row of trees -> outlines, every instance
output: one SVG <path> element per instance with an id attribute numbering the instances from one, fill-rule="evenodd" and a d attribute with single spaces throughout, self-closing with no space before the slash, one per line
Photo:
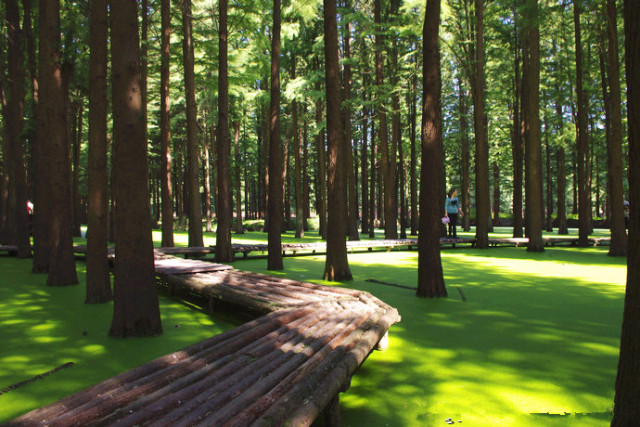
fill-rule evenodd
<path id="1" fill-rule="evenodd" d="M 34 272 L 48 272 L 48 285 L 77 284 L 72 248 L 72 217 L 79 221 L 79 185 L 83 106 L 85 96 L 89 99 L 88 207 L 87 303 L 111 299 L 106 255 L 108 203 L 112 203 L 116 250 L 112 336 L 151 335 L 161 332 L 153 264 L 150 199 L 162 213 L 163 245 L 172 245 L 173 210 L 186 209 L 189 219 L 189 245 L 202 246 L 202 207 L 209 209 L 207 148 L 214 148 L 218 261 L 231 260 L 232 186 L 239 201 L 244 187 L 245 213 L 267 214 L 270 269 L 282 269 L 280 234 L 287 202 L 284 189 L 296 195 L 297 234 L 301 236 L 311 197 L 310 184 L 301 176 L 316 164 L 314 196 L 328 246 L 324 278 L 331 280 L 350 280 L 344 237 L 357 238 L 358 218 L 369 233 L 378 217 L 388 238 L 397 237 L 398 221 L 403 232 L 407 216 L 419 230 L 418 296 L 446 296 L 439 251 L 439 225 L 445 189 L 445 157 L 459 151 L 463 202 L 469 210 L 471 181 L 470 152 L 474 152 L 476 238 L 480 247 L 487 247 L 490 222 L 490 164 L 494 174 L 494 200 L 501 196 L 500 144 L 506 133 L 511 144 L 515 235 L 520 234 L 523 186 L 528 251 L 542 251 L 543 181 L 546 169 L 546 219 L 553 209 L 551 157 L 557 158 L 557 198 L 561 227 L 564 219 L 566 127 L 576 129 L 574 161 L 581 244 L 585 246 L 590 227 L 593 171 L 598 129 L 603 128 L 607 154 L 606 191 L 612 230 L 611 255 L 627 254 L 627 241 L 622 222 L 623 178 L 621 89 L 615 1 L 590 5 L 590 11 L 607 10 L 606 43 L 599 43 L 601 97 L 588 88 L 592 42 L 583 42 L 585 2 L 539 7 L 537 0 L 526 0 L 523 5 L 462 1 L 449 4 L 452 14 L 445 16 L 447 33 L 440 34 L 440 0 L 427 0 L 421 50 L 416 5 L 380 2 L 336 5 L 332 0 L 323 1 L 323 19 L 317 19 L 318 3 L 293 2 L 283 7 L 275 0 L 271 17 L 255 13 L 259 4 L 229 4 L 221 0 L 214 9 L 197 1 L 195 15 L 190 0 L 180 1 L 182 55 L 179 62 L 172 61 L 170 0 L 160 2 L 160 26 L 155 25 L 156 8 L 145 1 L 111 0 L 109 5 L 111 32 L 107 32 L 107 1 L 65 2 L 65 33 L 61 40 L 60 1 L 40 0 L 35 27 L 31 0 L 5 0 L 2 7 L 6 52 L 2 52 L 3 172 L 2 229 L 8 242 L 17 244 L 20 257 L 30 253 L 26 200 L 32 194 L 37 206 L 34 221 Z M 638 269 L 631 256 L 614 424 L 638 411 L 638 391 L 631 386 L 637 377 L 637 347 Z M 637 117 L 637 3 L 625 5 L 627 86 L 630 117 Z M 148 84 L 157 78 L 156 63 L 160 62 L 158 136 L 150 134 L 148 105 L 155 105 Z M 171 113 L 171 63 L 181 68 L 183 112 Z M 636 177 L 638 120 L 629 121 L 631 178 Z M 108 93 L 112 104 L 111 198 L 108 189 Z M 149 140 L 159 156 L 160 173 L 147 167 Z M 235 135 L 235 179 L 231 180 L 230 124 Z M 469 144 L 468 104 L 473 105 L 474 150 Z M 416 139 L 417 104 L 421 106 L 421 161 Z M 182 153 L 178 142 L 183 139 L 182 168 L 172 168 L 172 153 Z M 147 49 L 160 33 L 160 61 Z M 409 175 L 405 173 L 405 145 L 410 147 Z M 79 72 L 83 55 L 88 55 L 88 72 Z M 289 153 L 295 157 L 294 173 L 287 172 Z M 632 227 L 631 250 L 638 251 L 638 239 Z M 573 34 L 566 32 L 569 9 L 573 18 Z M 281 87 L 282 67 L 289 72 L 286 88 Z M 206 14 L 216 29 L 202 30 Z M 422 58 L 422 96 L 418 82 L 420 54 Z M 542 44 L 541 31 L 557 36 Z M 310 136 L 316 138 L 315 162 L 311 152 Z M 441 56 L 441 41 L 452 47 Z M 242 205 L 236 202 L 236 215 L 242 216 Z M 200 26 L 194 37 L 193 16 Z M 182 188 L 182 196 L 174 196 L 172 189 Z M 203 171 L 205 198 L 200 197 Z M 218 43 L 205 43 L 216 33 Z M 488 96 L 502 89 L 503 97 Z M 546 168 L 541 154 L 544 139 Z M 591 36 L 599 27 L 591 22 Z M 420 216 L 417 207 L 419 183 Z"/>
<path id="2" fill-rule="evenodd" d="M 419 47 L 420 27 L 416 23 L 421 4 L 341 2 L 335 52 L 329 51 L 333 28 L 320 28 L 335 20 L 317 17 L 318 3 L 273 4 L 273 15 L 260 15 L 242 5 L 183 1 L 175 9 L 168 0 L 152 6 L 143 0 L 137 9 L 139 49 L 128 61 L 140 63 L 139 97 L 143 144 L 138 149 L 153 160 L 149 171 L 137 156 L 124 156 L 122 162 L 133 161 L 152 193 L 135 192 L 141 204 L 151 199 L 157 219 L 162 221 L 162 246 L 173 246 L 174 217 L 188 216 L 189 246 L 203 246 L 202 211 L 209 231 L 214 210 L 217 218 L 216 259 L 221 262 L 232 261 L 231 235 L 235 210 L 236 232 L 242 232 L 242 216 L 268 217 L 269 269 L 282 269 L 280 231 L 291 223 L 291 200 L 295 200 L 297 236 L 302 236 L 312 200 L 320 218 L 320 233 L 330 242 L 325 279 L 350 279 L 343 238 L 359 239 L 358 226 L 372 235 L 375 224 L 383 226 L 386 238 L 402 237 L 418 231 L 418 185 L 423 206 L 435 219 L 443 209 L 445 186 L 460 182 L 467 230 L 473 203 L 478 247 L 487 247 L 492 205 L 497 220 L 507 175 L 511 182 L 515 237 L 523 234 L 523 209 L 530 251 L 543 251 L 542 228 L 551 226 L 555 186 L 560 234 L 566 232 L 566 150 L 574 166 L 574 207 L 578 201 L 580 244 L 586 246 L 590 228 L 596 144 L 606 143 L 607 208 L 612 230 L 611 255 L 626 255 L 627 245 L 623 214 L 623 157 L 617 14 L 615 2 L 591 4 L 585 21 L 582 2 L 543 7 L 467 0 L 450 3 L 442 35 L 428 33 L 435 41 L 428 53 Z M 112 231 L 131 215 L 117 215 L 119 185 L 136 188 L 135 180 L 117 167 L 119 134 L 131 130 L 118 125 L 116 60 L 121 53 L 111 42 L 111 69 L 108 65 L 107 20 L 104 3 L 65 2 L 63 10 L 40 9 L 38 25 L 33 27 L 31 0 L 6 0 L 3 10 L 8 49 L 3 54 L 3 194 L 0 227 L 7 242 L 18 244 L 20 257 L 29 255 L 28 223 L 23 208 L 26 197 L 36 199 L 34 272 L 49 271 L 51 284 L 75 283 L 71 254 L 67 243 L 83 218 L 81 199 L 87 201 L 89 231 L 89 302 L 110 299 L 105 254 L 108 209 L 111 204 Z M 592 54 L 584 58 L 583 20 L 589 25 L 587 50 L 599 49 L 601 93 L 585 87 L 585 81 L 594 82 Z M 83 124 L 85 97 L 89 104 L 89 148 L 83 156 Z M 513 174 L 504 174 L 501 153 L 510 151 Z M 607 10 L 607 25 L 593 24 L 593 17 L 598 10 Z M 442 283 L 431 291 L 421 289 L 420 294 L 435 296 L 447 293 Z M 429 233 L 433 250 L 440 231 L 432 223 Z M 422 147 L 417 142 L 416 122 L 422 116 Z M 545 43 L 540 42 L 540 30 L 557 37 Z M 567 128 L 573 128 L 576 144 L 568 144 Z M 597 34 L 607 34 L 606 43 L 593 44 Z M 109 81 L 113 108 L 109 134 Z M 494 201 L 490 200 L 490 170 L 493 174 Z M 423 82 L 418 82 L 420 55 L 423 63 Z M 431 117 L 417 106 L 437 108 Z M 172 47 L 172 39 L 182 44 L 180 55 Z M 85 192 L 80 185 L 82 172 L 88 177 Z M 558 160 L 555 184 L 551 158 Z M 440 264 L 435 254 L 428 272 Z M 571 15 L 575 31 L 565 30 Z M 234 156 L 231 152 L 231 127 L 234 132 Z M 441 16 L 435 8 L 425 19 Z M 440 38 L 448 48 L 440 55 Z M 542 145 L 547 159 L 543 169 Z M 473 121 L 468 125 L 471 104 Z"/>

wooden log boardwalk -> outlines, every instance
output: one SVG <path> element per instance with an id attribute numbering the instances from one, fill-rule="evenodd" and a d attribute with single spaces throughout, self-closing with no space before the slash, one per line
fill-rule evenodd
<path id="1" fill-rule="evenodd" d="M 194 425 L 309 425 L 322 413 L 335 421 L 339 415 L 338 394 L 349 387 L 351 377 L 376 346 L 384 347 L 389 327 L 400 320 L 398 311 L 366 292 L 336 287 L 324 286 L 236 270 L 230 266 L 173 257 L 156 250 L 156 269 L 158 278 L 172 290 L 181 288 L 209 299 L 239 304 L 265 314 L 232 330 L 145 364 L 49 405 L 10 421 L 7 425 L 120 425 L 127 426 L 147 424 L 179 426 Z"/>

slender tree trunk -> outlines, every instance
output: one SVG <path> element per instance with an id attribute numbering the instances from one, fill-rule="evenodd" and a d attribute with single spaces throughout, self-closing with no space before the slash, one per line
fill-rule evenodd
<path id="1" fill-rule="evenodd" d="M 347 200 L 346 198 L 348 212 L 347 233 L 349 240 L 354 241 L 360 240 L 358 230 L 359 208 L 358 204 L 356 175 L 353 166 L 354 161 L 353 157 L 351 111 L 350 103 L 351 97 L 352 71 L 349 61 L 351 58 L 351 27 L 349 21 L 344 21 L 345 30 L 343 41 L 344 56 L 343 89 L 343 97 L 342 110 L 344 143 L 342 144 L 343 150 L 344 167 L 347 177 Z M 349 0 L 346 0 L 344 8 L 351 9 Z"/>
<path id="2" fill-rule="evenodd" d="M 539 106 L 540 45 L 539 38 L 537 0 L 526 0 L 526 14 L 523 20 L 523 55 L 522 98 L 525 151 L 525 163 L 526 173 L 525 182 L 527 218 L 527 234 L 529 241 L 526 251 L 533 252 L 544 252 L 544 242 L 542 238 L 542 167 L 540 129 Z"/>
<path id="3" fill-rule="evenodd" d="M 115 173 L 116 223 L 116 255 L 114 289 L 114 313 L 109 335 L 113 337 L 154 336 L 162 332 L 155 274 L 148 181 L 147 146 L 144 136 L 144 128 L 140 90 L 140 57 L 136 3 L 126 0 L 110 0 L 111 20 L 111 37 L 115 130 Z"/>
<path id="4" fill-rule="evenodd" d="M 243 164 L 240 153 L 240 121 L 234 121 L 234 144 L 235 166 L 235 187 L 236 185 L 235 210 L 236 214 L 234 230 L 235 234 L 244 234 L 243 222 L 242 205 L 241 178 L 241 164 Z"/>
<path id="5" fill-rule="evenodd" d="M 195 90 L 194 61 L 194 54 L 192 30 L 191 0 L 182 0 L 184 76 L 185 82 L 186 111 L 187 115 L 187 177 L 189 226 L 188 237 L 188 246 L 193 247 L 203 247 L 202 215 L 199 179 L 199 162 L 198 155 L 199 151 L 198 144 Z M 221 74 L 220 81 L 224 78 Z"/>
<path id="6" fill-rule="evenodd" d="M 216 249 L 215 256 L 217 262 L 228 262 L 233 261 L 234 257 L 231 244 L 232 214 L 232 198 L 230 178 L 230 146 L 228 76 L 228 31 L 227 27 L 228 5 L 228 0 L 220 0 L 219 5 L 219 47 L 218 116 L 217 157 L 218 179 L 217 186 L 218 190 L 216 211 L 217 215 Z"/>
<path id="7" fill-rule="evenodd" d="M 340 78 L 338 58 L 338 41 L 336 0 L 324 0 L 324 38 L 325 72 L 327 111 L 328 161 L 328 212 L 327 251 L 323 280 L 338 281 L 353 280 L 348 263 L 345 238 L 346 232 L 346 225 L 342 216 L 346 203 L 344 199 L 344 189 L 346 174 L 344 167 L 345 163 L 340 157 L 344 152 L 340 145 L 345 143 L 341 130 L 340 110 Z"/>
<path id="8" fill-rule="evenodd" d="M 522 135 L 522 124 L 520 110 L 521 95 L 520 54 L 521 47 L 519 21 L 515 1 L 513 13 L 514 15 L 514 74 L 513 85 L 514 89 L 513 106 L 513 125 L 511 137 L 512 142 L 513 176 L 513 237 L 518 238 L 523 237 L 523 165 L 524 153 Z"/>
<path id="9" fill-rule="evenodd" d="M 469 114 L 467 101 L 468 97 L 468 91 L 463 86 L 463 80 L 459 76 L 458 80 L 459 94 L 460 128 L 461 168 L 462 184 L 461 182 L 460 197 L 463 211 L 462 224 L 463 231 L 470 231 L 471 224 L 470 219 L 470 148 L 467 118 Z"/>
<path id="10" fill-rule="evenodd" d="M 607 16 L 607 37 L 608 41 L 607 58 L 610 94 L 609 96 L 610 106 L 609 110 L 610 136 L 607 140 L 608 151 L 609 187 L 608 201 L 611 207 L 611 240 L 609 255 L 614 256 L 626 256 L 628 243 L 625 226 L 624 213 L 623 174 L 622 151 L 621 96 L 620 91 L 620 67 L 618 56 L 617 14 L 615 0 L 607 0 L 606 4 Z"/>
<path id="11" fill-rule="evenodd" d="M 282 163 L 283 159 L 280 124 L 280 66 L 281 14 L 281 0 L 273 0 L 273 19 L 271 51 L 271 90 L 270 109 L 269 113 L 270 123 L 269 161 L 268 210 L 268 270 L 283 270 L 283 263 L 281 241 L 282 216 L 283 212 L 283 167 Z"/>
<path id="12" fill-rule="evenodd" d="M 417 93 L 417 82 L 418 72 L 416 59 L 416 69 L 413 74 L 411 80 L 411 86 L 409 103 L 410 119 L 410 193 L 410 234 L 415 237 L 418 233 L 419 222 L 418 199 L 417 164 L 417 137 L 416 125 L 417 119 L 417 104 L 418 100 Z M 468 160 L 468 150 L 467 152 L 467 162 Z"/>
<path id="13" fill-rule="evenodd" d="M 170 80 L 170 54 L 171 14 L 170 12 L 171 4 L 170 0 L 161 0 L 161 95 L 160 121 L 161 155 L 161 173 L 162 215 L 162 241 L 161 245 L 164 247 L 174 247 L 173 228 L 173 199 L 172 176 L 171 140 L 170 117 L 170 94 L 169 90 Z"/>
<path id="14" fill-rule="evenodd" d="M 88 187 L 88 214 L 86 294 L 85 303 L 103 303 L 113 300 L 113 295 L 111 287 L 107 248 L 108 242 L 108 183 L 107 160 L 108 149 L 107 136 L 107 111 L 108 107 L 107 90 L 108 24 L 107 0 L 95 0 L 90 3 L 90 21 L 89 110 Z"/>
<path id="15" fill-rule="evenodd" d="M 291 187 L 290 179 L 291 175 L 287 172 L 291 171 L 290 164 L 290 151 L 292 135 L 292 126 L 286 126 L 283 157 L 283 165 L 282 176 L 283 188 L 282 188 L 284 212 L 284 231 L 292 229 L 291 203 L 291 199 L 290 195 Z"/>
<path id="16" fill-rule="evenodd" d="M 4 144 L 8 150 L 3 151 L 5 171 L 8 181 L 8 198 L 4 200 L 8 208 L 6 225 L 10 243 L 18 246 L 17 255 L 21 258 L 25 258 L 31 255 L 28 218 L 26 209 L 27 199 L 27 189 L 25 163 L 22 135 L 24 124 L 25 76 L 26 77 L 24 62 L 25 57 L 23 48 L 24 30 L 20 28 L 20 15 L 19 6 L 16 0 L 8 0 L 6 4 L 6 15 L 8 42 L 8 78 L 11 83 L 5 94 L 6 99 L 3 103 L 3 109 L 7 142 Z"/>
<path id="17" fill-rule="evenodd" d="M 81 237 L 81 217 L 80 184 L 80 150 L 82 131 L 82 122 L 83 109 L 81 103 L 73 103 L 71 111 L 72 124 L 70 128 L 71 136 L 72 183 L 72 237 Z"/>
<path id="18" fill-rule="evenodd" d="M 375 23 L 378 29 L 375 36 L 375 66 L 377 93 L 376 94 L 376 115 L 379 121 L 378 132 L 378 143 L 381 156 L 380 162 L 381 166 L 380 170 L 384 191 L 383 199 L 384 207 L 384 222 L 385 238 L 390 239 L 396 239 L 398 235 L 397 232 L 397 207 L 395 189 L 396 185 L 395 154 L 395 150 L 390 150 L 388 141 L 387 126 L 386 109 L 384 105 L 385 100 L 382 87 L 384 83 L 384 66 L 383 61 L 384 39 L 381 31 L 382 27 L 381 12 L 381 0 L 374 0 L 374 17 Z"/>
<path id="19" fill-rule="evenodd" d="M 50 168 L 48 189 L 50 206 L 49 239 L 49 263 L 47 284 L 51 286 L 62 286 L 78 284 L 73 250 L 70 175 L 71 171 L 69 150 L 70 150 L 67 134 L 63 80 L 60 64 L 57 60 L 61 57 L 60 46 L 60 4 L 58 0 L 40 2 L 40 39 L 41 61 L 45 61 L 46 65 L 41 63 L 40 84 L 43 112 L 39 117 L 43 118 L 39 136 L 40 141 L 45 141 L 46 167 Z"/>
<path id="20" fill-rule="evenodd" d="M 630 228 L 627 267 L 627 283 L 621 337 L 620 353 L 616 385 L 614 415 L 611 426 L 618 427 L 635 425 L 640 417 L 640 389 L 637 382 L 640 374 L 640 304 L 640 221 L 640 120 L 628 120 L 629 160 Z M 640 118 L 640 8 L 637 0 L 624 0 L 625 55 L 628 117 Z"/>
<path id="21" fill-rule="evenodd" d="M 316 191 L 317 204 L 319 220 L 319 234 L 323 239 L 327 239 L 327 208 L 326 185 L 326 178 L 325 141 L 324 131 L 321 130 L 317 133 L 316 142 L 318 165 L 318 185 Z M 322 119 L 322 102 L 319 98 L 316 102 L 316 114 L 315 121 L 317 126 L 320 126 Z"/>
<path id="22" fill-rule="evenodd" d="M 204 170 L 205 172 L 203 181 L 204 187 L 205 217 L 205 232 L 212 232 L 212 216 L 211 193 L 211 172 L 209 150 L 209 138 L 206 139 L 204 146 L 203 160 L 204 162 Z"/>
<path id="23" fill-rule="evenodd" d="M 577 141 L 576 150 L 577 162 L 576 162 L 578 182 L 578 218 L 579 238 L 578 245 L 584 247 L 588 246 L 588 239 L 590 231 L 591 214 L 590 209 L 590 195 L 588 189 L 588 142 L 587 117 L 588 111 L 586 93 L 583 87 L 583 79 L 584 75 L 583 66 L 583 53 L 581 35 L 580 15 L 581 1 L 576 1 L 573 6 L 575 35 L 576 59 L 576 84 L 577 106 Z"/>
<path id="24" fill-rule="evenodd" d="M 547 132 L 547 136 L 545 138 L 545 145 L 546 167 L 546 214 L 545 225 L 546 231 L 551 232 L 553 231 L 552 221 L 553 209 L 553 182 L 552 175 L 553 177 L 551 162 L 551 148 L 549 142 L 548 131 L 550 133 L 548 123 L 545 123 L 545 132 Z"/>
<path id="25" fill-rule="evenodd" d="M 487 122 L 485 107 L 485 84 L 484 61 L 484 24 L 483 20 L 484 0 L 475 0 L 476 32 L 474 66 L 474 76 L 472 80 L 472 91 L 474 102 L 474 123 L 476 146 L 476 247 L 483 249 L 489 248 L 488 237 L 488 231 L 490 220 L 489 156 Z"/>
<path id="26" fill-rule="evenodd" d="M 442 163 L 441 94 L 439 38 L 440 14 L 440 0 L 427 0 L 423 36 L 423 106 L 421 139 L 422 149 L 422 161 L 420 191 L 420 223 L 418 247 L 419 251 L 418 278 L 417 297 L 447 297 L 440 254 L 440 244 L 439 240 L 440 230 L 441 205 L 435 202 L 440 197 L 440 190 L 444 167 Z"/>
<path id="27" fill-rule="evenodd" d="M 379 194 L 376 190 L 376 187 L 379 181 L 379 165 L 377 157 L 377 152 L 378 146 L 375 142 L 375 137 L 377 130 L 375 126 L 375 121 L 371 119 L 371 133 L 372 137 L 371 150 L 371 166 L 370 189 L 369 193 L 370 201 L 370 217 L 369 238 L 375 238 L 375 231 L 376 219 L 378 219 L 376 208 L 380 205 L 375 201 L 379 200 Z"/>
<path id="28" fill-rule="evenodd" d="M 493 221 L 494 225 L 500 225 L 500 197 L 501 193 L 500 188 L 500 168 L 496 160 L 492 163 L 493 185 Z"/>
<path id="29" fill-rule="evenodd" d="M 298 106 L 295 98 L 292 102 L 293 115 L 294 151 L 294 162 L 295 168 L 294 172 L 295 194 L 296 216 L 296 226 L 295 237 L 300 238 L 304 237 L 304 224 L 306 221 L 304 213 L 303 200 L 304 199 L 303 195 L 302 146 L 303 141 L 302 129 L 299 125 L 298 120 Z M 292 79 L 295 79 L 295 61 L 293 61 Z"/>
<path id="30" fill-rule="evenodd" d="M 565 172 L 566 174 L 565 159 L 565 151 L 564 147 L 558 147 L 556 156 L 557 156 L 558 179 L 557 180 L 557 200 L 558 210 L 557 214 L 558 230 L 558 235 L 568 235 L 568 228 L 566 214 L 566 179 Z"/>
<path id="31" fill-rule="evenodd" d="M 404 175 L 402 141 L 402 137 L 399 88 L 398 77 L 399 70 L 398 63 L 398 36 L 394 36 L 392 40 L 392 75 L 391 80 L 394 90 L 391 99 L 393 111 L 392 118 L 392 138 L 390 150 L 389 166 L 391 172 L 389 178 L 394 180 L 393 184 L 387 183 L 386 188 L 392 187 L 391 194 L 393 198 L 391 206 L 393 217 L 397 219 L 398 213 L 398 200 L 400 204 L 400 216 L 399 221 L 395 220 L 393 224 L 396 231 L 395 238 L 397 238 L 397 223 L 399 223 L 401 230 L 401 237 L 406 238 L 405 222 L 404 189 Z M 391 14 L 396 21 L 398 18 L 400 0 L 391 0 Z"/>
<path id="32" fill-rule="evenodd" d="M 369 172 L 368 146 L 369 126 L 369 111 L 367 107 L 363 106 L 362 113 L 362 130 L 361 171 L 362 217 L 361 232 L 364 234 L 369 232 Z"/>

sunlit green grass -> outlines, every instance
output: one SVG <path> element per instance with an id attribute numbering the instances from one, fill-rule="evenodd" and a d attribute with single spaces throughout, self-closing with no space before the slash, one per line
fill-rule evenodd
<path id="1" fill-rule="evenodd" d="M 521 248 L 499 248 L 487 250 L 460 248 L 441 252 L 449 298 L 434 300 L 416 298 L 414 290 L 366 282 L 368 278 L 415 288 L 417 277 L 417 252 L 352 252 L 348 257 L 355 280 L 338 284 L 321 281 L 325 256 L 286 257 L 284 272 L 268 272 L 300 280 L 367 290 L 399 310 L 403 321 L 390 329 L 390 350 L 373 352 L 352 380 L 351 388 L 340 396 L 344 424 L 354 426 L 420 426 L 443 425 L 448 417 L 467 425 L 607 425 L 612 407 L 626 272 L 626 259 L 607 257 L 607 248 L 572 248 L 557 247 L 534 255 Z M 30 261 L 0 258 L 0 341 L 0 389 L 71 361 L 77 364 L 18 390 L 0 395 L 0 422 L 59 398 L 157 356 L 165 354 L 233 326 L 162 298 L 161 305 L 165 334 L 161 337 L 138 340 L 115 340 L 105 337 L 111 317 L 111 306 L 85 306 L 83 286 L 68 288 L 47 288 L 44 277 L 29 274 Z M 266 259 L 237 260 L 235 268 L 266 273 Z M 250 243 L 266 243 L 266 233 L 246 233 L 241 240 Z M 509 237 L 511 229 L 497 227 L 495 237 Z M 187 245 L 186 233 L 176 233 L 176 245 Z M 318 241 L 317 233 L 305 233 L 305 240 Z M 205 235 L 205 244 L 215 244 L 214 234 Z M 298 241 L 288 232 L 282 241 Z M 598 231 L 599 237 L 607 237 L 608 231 Z M 153 234 L 159 246 L 160 233 Z"/>
<path id="2" fill-rule="evenodd" d="M 409 252 L 352 253 L 348 256 L 355 281 L 341 285 L 369 291 L 398 309 L 403 321 L 390 329 L 390 350 L 372 354 L 354 378 L 350 390 L 341 396 L 344 425 L 441 425 L 449 417 L 468 425 L 562 425 L 574 422 L 579 425 L 607 425 L 612 408 L 626 270 L 624 259 L 607 257 L 605 248 L 551 248 L 540 254 L 528 254 L 524 248 L 500 248 L 488 250 L 465 249 L 443 251 L 442 257 L 449 298 L 440 300 L 418 299 L 412 290 L 365 282 L 369 278 L 412 287 L 416 286 L 417 253 Z M 285 258 L 285 273 L 288 277 L 321 283 L 324 257 Z M 236 268 L 265 272 L 264 259 L 236 262 Z"/>
<path id="3" fill-rule="evenodd" d="M 73 366 L 59 371 L 20 388 L 0 394 L 0 423 L 27 411 L 49 403 L 160 356 L 170 353 L 234 327 L 233 323 L 220 319 L 214 319 L 199 311 L 164 297 L 159 298 L 164 334 L 158 338 L 114 339 L 107 337 L 113 310 L 113 304 L 85 305 L 84 263 L 77 263 L 81 285 L 65 287 L 46 287 L 46 275 L 30 274 L 31 261 L 0 256 L 0 389 L 25 381 L 69 362 L 74 362 Z"/>

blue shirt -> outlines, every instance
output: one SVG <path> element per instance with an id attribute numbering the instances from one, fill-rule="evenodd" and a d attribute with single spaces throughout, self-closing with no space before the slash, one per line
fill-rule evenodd
<path id="1" fill-rule="evenodd" d="M 456 197 L 451 198 L 447 197 L 445 203 L 445 210 L 446 210 L 448 214 L 458 214 L 458 209 L 459 207 L 458 202 L 458 198 Z"/>

